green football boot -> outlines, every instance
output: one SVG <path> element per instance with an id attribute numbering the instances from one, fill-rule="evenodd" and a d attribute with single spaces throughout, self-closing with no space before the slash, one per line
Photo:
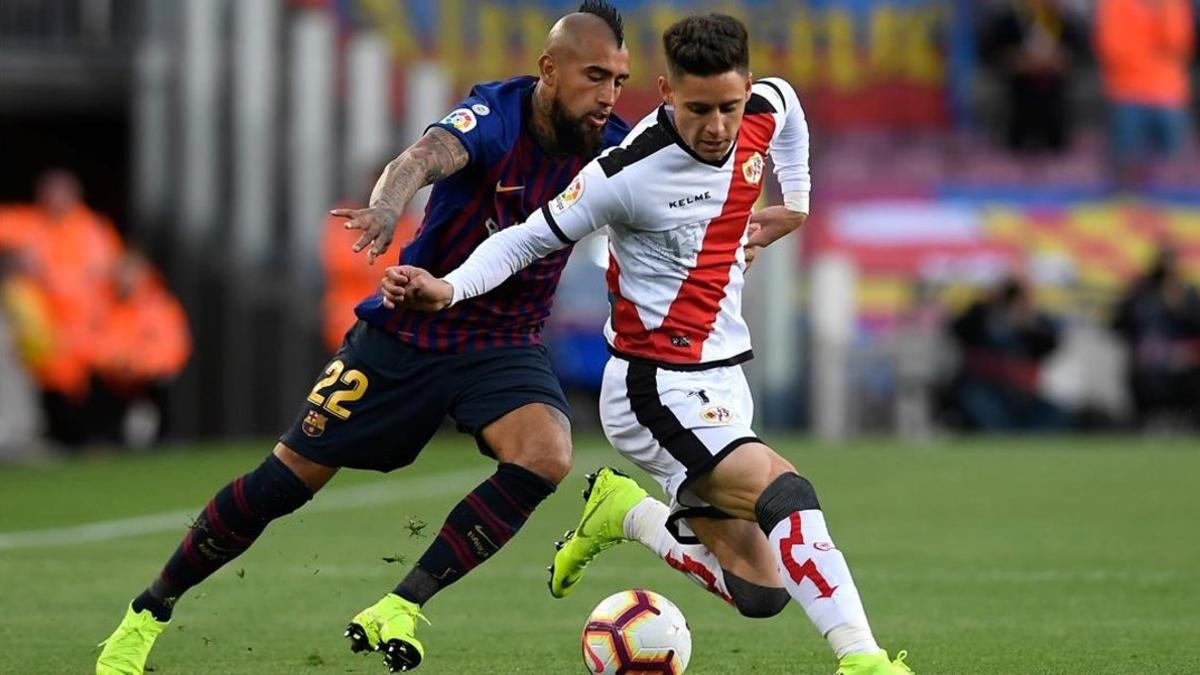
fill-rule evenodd
<path id="1" fill-rule="evenodd" d="M 854 654 L 848 655 L 841 659 L 835 675 L 915 675 L 904 661 L 907 656 L 907 651 L 901 650 L 894 661 L 890 660 L 886 651 L 882 650 L 871 654 Z"/>
<path id="2" fill-rule="evenodd" d="M 345 630 L 344 636 L 351 640 L 351 649 L 355 652 L 379 651 L 383 653 L 385 664 L 392 673 L 412 671 L 422 663 L 424 651 L 422 644 L 415 638 L 416 622 L 418 618 L 429 623 L 420 612 L 420 606 L 390 592 L 377 603 L 359 613 Z"/>
<path id="3" fill-rule="evenodd" d="M 582 516 L 576 528 L 566 533 L 563 540 L 556 543 L 557 550 L 552 564 L 548 569 L 550 573 L 549 587 L 553 598 L 563 598 L 570 594 L 580 580 L 587 565 L 601 552 L 627 540 L 624 534 L 624 518 L 631 508 L 647 497 L 647 493 L 632 479 L 615 469 L 604 467 L 587 476 L 588 484 L 583 493 L 585 504 Z"/>
<path id="4" fill-rule="evenodd" d="M 96 675 L 144 675 L 146 661 L 156 639 L 166 628 L 169 622 L 159 622 L 147 609 L 136 613 L 130 605 L 121 622 L 113 633 L 98 646 L 103 647 L 96 664 Z"/>

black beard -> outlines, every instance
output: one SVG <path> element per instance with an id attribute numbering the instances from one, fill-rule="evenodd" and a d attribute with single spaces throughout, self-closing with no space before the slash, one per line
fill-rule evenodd
<path id="1" fill-rule="evenodd" d="M 578 119 L 573 119 L 568 116 L 564 108 L 556 101 L 551 104 L 550 116 L 555 135 L 555 142 L 560 152 L 566 155 L 577 155 L 589 158 L 594 156 L 599 152 L 603 137 L 604 128 L 593 128 L 587 121 L 587 115 Z"/>

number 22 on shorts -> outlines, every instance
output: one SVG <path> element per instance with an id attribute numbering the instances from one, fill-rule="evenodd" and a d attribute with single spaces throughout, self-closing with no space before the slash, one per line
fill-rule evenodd
<path id="1" fill-rule="evenodd" d="M 307 398 L 310 403 L 322 407 L 331 414 L 340 419 L 345 420 L 350 417 L 351 411 L 344 407 L 342 403 L 350 403 L 361 399 L 366 392 L 369 382 L 368 377 L 361 371 L 352 369 L 347 371 L 343 362 L 339 359 L 331 362 L 324 371 L 324 377 L 317 381 Z M 327 396 L 321 392 L 339 381 L 344 385 L 349 385 L 349 389 L 338 389 Z"/>

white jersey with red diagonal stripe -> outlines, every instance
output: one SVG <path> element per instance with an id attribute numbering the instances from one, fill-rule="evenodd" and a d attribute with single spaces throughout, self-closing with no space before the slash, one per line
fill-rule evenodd
<path id="1" fill-rule="evenodd" d="M 610 265 L 607 279 L 613 310 L 604 334 L 617 354 L 675 365 L 698 365 L 736 362 L 750 357 L 750 334 L 741 313 L 746 232 L 749 216 L 762 191 L 766 157 L 787 123 L 788 103 L 799 113 L 799 102 L 786 100 L 791 87 L 777 81 L 756 82 L 737 140 L 724 161 L 710 162 L 699 158 L 678 138 L 668 108 L 661 108 L 641 123 L 622 146 L 597 162 L 611 174 L 627 173 L 623 181 L 635 190 L 630 221 L 610 223 Z M 637 151 L 662 146 L 644 157 Z"/>
<path id="2" fill-rule="evenodd" d="M 775 173 L 785 193 L 809 192 L 808 133 L 804 115 L 794 91 L 784 80 L 769 78 L 754 83 L 739 134 L 725 159 L 710 162 L 697 155 L 677 134 L 671 108 L 662 106 L 638 123 L 624 142 L 587 165 L 565 191 L 518 227 L 505 229 L 480 246 L 465 264 L 445 277 L 455 288 L 455 301 L 486 291 L 534 258 L 567 245 L 605 225 L 609 228 L 610 264 L 607 277 L 612 308 L 605 334 L 612 350 L 620 356 L 686 369 L 728 365 L 750 358 L 750 334 L 741 313 L 748 220 L 762 190 L 767 156 L 772 155 Z"/>

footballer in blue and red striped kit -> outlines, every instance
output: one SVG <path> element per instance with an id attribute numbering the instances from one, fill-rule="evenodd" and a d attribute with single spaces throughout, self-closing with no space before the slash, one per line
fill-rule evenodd
<path id="1" fill-rule="evenodd" d="M 421 228 L 401 256 L 401 263 L 421 267 L 439 276 L 457 267 L 488 235 L 520 222 L 565 189 L 584 164 L 600 150 L 619 144 L 629 130 L 622 120 L 610 115 L 597 137 L 570 154 L 551 154 L 542 148 L 526 123 L 531 117 L 532 94 L 539 78 L 525 76 L 476 86 L 470 95 L 434 126 L 452 133 L 471 155 L 466 168 L 435 184 Z M 378 295 L 367 299 L 356 308 L 359 318 L 413 346 L 443 352 L 462 352 L 499 347 L 540 344 L 542 326 L 549 315 L 557 283 L 571 250 L 565 249 L 540 260 L 489 293 L 437 314 L 385 307 Z"/>
<path id="2" fill-rule="evenodd" d="M 569 409 L 539 336 L 569 252 L 562 251 L 452 312 L 435 315 L 393 310 L 378 297 L 366 299 L 356 310 L 359 320 L 317 379 L 297 417 L 262 465 L 221 489 L 201 512 L 156 579 L 133 601 L 97 660 L 97 675 L 138 675 L 184 593 L 249 548 L 272 521 L 298 510 L 343 467 L 389 471 L 411 464 L 448 415 L 498 462 L 497 470 L 453 507 L 437 536 L 398 587 L 353 618 L 344 633 L 355 652 L 380 652 L 391 673 L 416 669 L 425 656 L 415 631 L 423 606 L 431 597 L 494 555 L 566 476 L 571 464 Z M 361 235 L 354 247 L 373 260 L 387 251 L 398 218 L 418 188 L 434 184 L 426 216 L 413 242 L 405 246 L 402 262 L 442 273 L 455 268 L 492 234 L 521 222 L 565 188 L 577 172 L 604 149 L 621 143 L 629 128 L 611 112 L 629 72 L 621 18 L 607 0 L 584 0 L 578 11 L 561 18 L 551 29 L 535 76 L 479 85 L 383 171 L 366 208 L 333 210 Z"/>

